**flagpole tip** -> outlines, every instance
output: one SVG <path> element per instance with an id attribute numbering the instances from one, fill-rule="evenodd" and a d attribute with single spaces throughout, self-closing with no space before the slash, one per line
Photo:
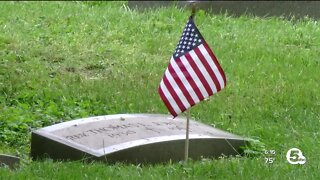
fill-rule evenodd
<path id="1" fill-rule="evenodd" d="M 197 7 L 197 1 L 187 1 L 189 2 L 189 6 L 191 9 L 191 16 L 194 17 L 196 13 Z"/>

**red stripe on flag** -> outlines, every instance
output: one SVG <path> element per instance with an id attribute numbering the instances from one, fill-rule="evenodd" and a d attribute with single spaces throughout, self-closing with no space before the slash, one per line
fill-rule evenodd
<path id="1" fill-rule="evenodd" d="M 169 92 L 178 106 L 181 112 L 182 111 L 186 110 L 186 107 L 185 107 L 177 94 L 168 80 L 166 76 L 164 76 L 163 79 L 164 84 L 167 88 Z"/>
<path id="2" fill-rule="evenodd" d="M 223 70 L 222 69 L 218 61 L 217 60 L 217 59 L 211 50 L 206 42 L 203 43 L 203 44 L 205 48 L 209 54 L 212 58 L 218 69 L 224 81 L 224 86 L 226 86 L 226 77 Z"/>
<path id="3" fill-rule="evenodd" d="M 213 81 L 216 87 L 217 91 L 217 92 L 221 90 L 221 87 L 219 82 L 214 72 L 210 66 L 208 62 L 208 59 L 205 58 L 202 53 L 198 47 L 197 47 L 195 48 L 194 49 L 194 50 L 197 55 L 203 64 L 205 68 L 209 74 Z"/>
<path id="4" fill-rule="evenodd" d="M 171 75 L 172 75 L 173 79 L 174 79 L 181 90 L 183 94 L 184 95 L 191 106 L 195 104 L 195 103 L 192 98 L 190 94 L 187 90 L 186 88 L 179 77 L 178 76 L 174 69 L 173 68 L 171 64 L 168 65 L 168 70 Z"/>
<path id="5" fill-rule="evenodd" d="M 185 56 L 191 66 L 200 80 L 202 84 L 206 90 L 209 95 L 209 96 L 213 94 L 213 92 L 209 85 L 204 76 L 197 65 L 194 61 L 196 61 L 196 59 L 193 59 L 189 53 L 188 53 L 186 54 L 185 55 Z"/>
<path id="6" fill-rule="evenodd" d="M 200 101 L 204 99 L 204 98 L 199 88 L 196 84 L 194 80 L 187 70 L 186 68 L 181 61 L 181 59 L 179 58 L 175 58 L 176 62 L 176 63 L 182 72 L 189 83 L 197 96 Z"/>
<path id="7" fill-rule="evenodd" d="M 158 92 L 160 96 L 167 108 L 171 114 L 175 117 L 177 116 L 177 113 L 176 113 L 168 100 L 162 90 L 160 86 L 158 89 Z"/>

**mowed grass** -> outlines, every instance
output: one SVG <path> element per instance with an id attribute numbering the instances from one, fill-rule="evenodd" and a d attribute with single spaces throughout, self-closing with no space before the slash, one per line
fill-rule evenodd
<path id="1" fill-rule="evenodd" d="M 126 2 L 0 2 L 0 153 L 8 153 L 22 157 L 22 165 L 15 171 L 0 167 L 0 179 L 112 179 L 116 178 L 127 179 L 143 178 L 148 179 L 208 179 L 268 179 L 319 179 L 320 161 L 319 129 L 320 119 L 320 29 L 319 22 L 308 18 L 290 21 L 280 18 L 263 18 L 243 16 L 237 18 L 226 15 L 212 15 L 199 11 L 196 17 L 196 24 L 216 55 L 227 76 L 227 85 L 225 89 L 191 109 L 192 117 L 202 122 L 236 134 L 257 140 L 251 150 L 276 150 L 276 161 L 272 164 L 266 164 L 264 155 L 201 160 L 193 161 L 186 165 L 179 163 L 171 163 L 155 165 L 136 165 L 71 162 L 53 162 L 49 160 L 41 162 L 31 162 L 28 157 L 30 149 L 30 135 L 32 130 L 64 121 L 92 116 L 123 113 L 168 113 L 157 93 L 157 88 L 190 13 L 188 10 L 171 7 L 142 12 L 138 12 L 127 7 Z M 290 165 L 285 158 L 287 151 L 294 146 L 301 149 L 308 162 L 304 165 Z"/>

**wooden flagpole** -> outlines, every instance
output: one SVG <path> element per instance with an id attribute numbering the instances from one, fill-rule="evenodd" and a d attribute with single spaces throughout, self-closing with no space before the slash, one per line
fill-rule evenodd
<path id="1" fill-rule="evenodd" d="M 187 116 L 186 128 L 186 132 L 185 147 L 185 161 L 187 164 L 188 159 L 189 149 L 189 124 L 190 114 L 190 110 L 188 109 L 186 110 Z"/>
<path id="2" fill-rule="evenodd" d="M 196 2 L 198 1 L 190 1 L 191 7 L 191 15 L 194 19 L 194 17 L 196 13 Z"/>
<path id="3" fill-rule="evenodd" d="M 185 163 L 189 162 L 188 161 L 189 155 L 189 129 L 190 113 L 190 109 L 187 109 L 186 111 L 187 115 L 186 130 L 185 148 Z M 190 3 L 192 7 L 191 15 L 193 19 L 194 19 L 194 18 L 196 11 L 196 1 L 190 1 Z"/>

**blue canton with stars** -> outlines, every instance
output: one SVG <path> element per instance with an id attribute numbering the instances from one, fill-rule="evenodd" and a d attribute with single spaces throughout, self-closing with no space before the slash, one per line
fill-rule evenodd
<path id="1" fill-rule="evenodd" d="M 179 57 L 183 55 L 187 52 L 191 51 L 194 47 L 196 47 L 201 44 L 202 44 L 204 40 L 203 39 L 200 33 L 194 23 L 192 17 L 190 17 L 188 22 L 185 27 L 182 35 L 173 55 L 174 58 Z"/>

